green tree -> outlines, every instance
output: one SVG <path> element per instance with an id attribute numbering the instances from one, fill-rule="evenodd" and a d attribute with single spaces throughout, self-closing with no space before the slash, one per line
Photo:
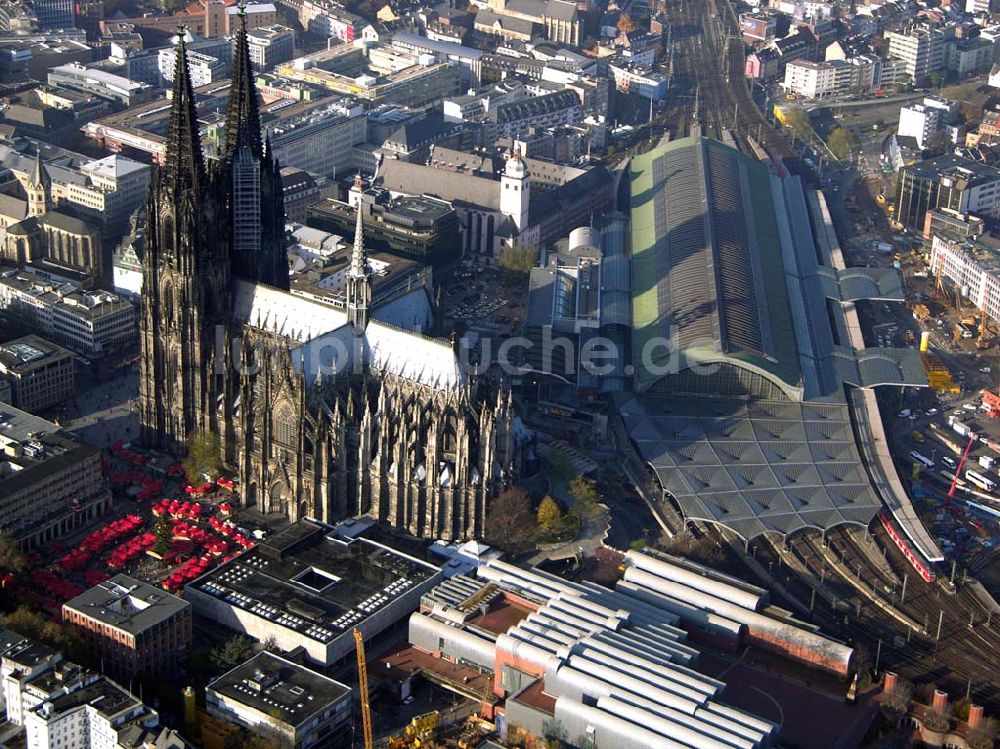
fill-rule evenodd
<path id="1" fill-rule="evenodd" d="M 236 634 L 220 646 L 211 651 L 210 658 L 213 667 L 222 672 L 228 671 L 246 661 L 256 653 L 256 648 L 253 640 L 242 634 Z"/>
<path id="2" fill-rule="evenodd" d="M 952 706 L 952 712 L 955 718 L 964 722 L 968 720 L 969 712 L 971 701 L 965 696 L 954 702 Z"/>
<path id="3" fill-rule="evenodd" d="M 511 247 L 503 250 L 497 262 L 499 267 L 508 274 L 516 276 L 526 274 L 534 267 L 538 258 L 538 248 L 530 245 Z"/>
<path id="4" fill-rule="evenodd" d="M 827 145 L 831 152 L 841 161 L 848 161 L 852 154 L 859 144 L 858 138 L 850 129 L 842 127 L 837 127 L 831 131 L 827 139 Z"/>
<path id="5" fill-rule="evenodd" d="M 27 605 L 23 604 L 13 611 L 4 616 L 2 620 L 3 626 L 25 637 L 44 644 L 63 653 L 68 659 L 80 659 L 82 652 L 82 641 L 74 628 L 50 620 L 40 613 Z"/>
<path id="6" fill-rule="evenodd" d="M 813 131 L 808 112 L 800 108 L 794 108 L 785 111 L 783 118 L 783 123 L 786 129 L 797 139 L 808 141 L 812 139 Z"/>
<path id="7" fill-rule="evenodd" d="M 222 464 L 221 457 L 221 443 L 218 435 L 211 431 L 199 430 L 189 435 L 186 445 L 187 453 L 182 465 L 188 481 L 192 483 L 200 482 L 203 474 L 214 476 L 218 474 Z"/>
<path id="8" fill-rule="evenodd" d="M 574 500 L 574 510 L 579 518 L 583 521 L 591 519 L 600 513 L 599 502 L 599 496 L 595 482 L 583 476 L 578 476 L 570 481 L 569 492 Z"/>
<path id="9" fill-rule="evenodd" d="M 13 573 L 18 573 L 23 571 L 26 566 L 26 562 L 25 557 L 19 546 L 13 537 L 4 532 L 0 532 L 0 574 Z"/>
<path id="10" fill-rule="evenodd" d="M 172 549 L 173 533 L 173 525 L 169 517 L 163 513 L 157 520 L 154 530 L 156 540 L 153 547 L 152 551 L 161 557 L 165 557 Z"/>
<path id="11" fill-rule="evenodd" d="M 511 487 L 503 491 L 491 501 L 488 508 L 485 539 L 488 543 L 512 554 L 527 550 L 533 544 L 535 536 L 535 519 L 528 493 L 522 487 Z"/>
<path id="12" fill-rule="evenodd" d="M 537 513 L 537 518 L 539 526 L 546 530 L 550 529 L 561 520 L 561 512 L 558 505 L 551 496 L 547 495 L 541 501 Z"/>

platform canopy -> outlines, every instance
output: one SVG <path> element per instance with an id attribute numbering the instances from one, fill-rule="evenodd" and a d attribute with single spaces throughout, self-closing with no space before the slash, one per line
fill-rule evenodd
<path id="1" fill-rule="evenodd" d="M 825 530 L 844 523 L 868 524 L 882 505 L 866 474 L 852 431 L 848 407 L 844 404 L 731 399 L 713 397 L 621 395 L 618 406 L 626 430 L 643 460 L 652 468 L 664 491 L 676 501 L 686 519 L 723 524 L 747 540 L 769 532 L 785 535 L 806 527 Z"/>

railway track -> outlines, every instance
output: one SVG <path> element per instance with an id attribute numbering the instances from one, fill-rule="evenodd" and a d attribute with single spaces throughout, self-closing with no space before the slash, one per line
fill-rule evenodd
<path id="1" fill-rule="evenodd" d="M 1000 649 L 1000 622 L 986 623 L 987 614 L 980 600 L 960 585 L 956 593 L 948 594 L 940 583 L 927 583 L 917 575 L 878 522 L 873 529 L 874 545 L 841 528 L 827 533 L 827 550 L 819 533 L 800 533 L 787 540 L 788 551 L 763 541 L 755 543 L 755 559 L 798 601 L 808 601 L 811 609 L 798 612 L 833 635 L 859 645 L 863 644 L 872 656 L 878 651 L 880 670 L 891 669 L 914 681 L 933 681 L 957 697 L 969 690 L 974 700 L 994 711 L 1000 708 L 1000 679 L 994 666 Z M 672 139 L 697 133 L 722 140 L 732 139 L 741 150 L 758 158 L 778 160 L 795 155 L 782 134 L 773 129 L 752 99 L 744 75 L 744 50 L 735 15 L 727 0 L 677 0 L 668 4 L 667 13 L 671 26 L 673 75 L 670 95 L 662 116 L 666 131 Z M 709 524 L 694 524 L 694 534 L 710 538 L 741 557 L 733 542 Z M 920 626 L 911 629 L 871 600 L 877 597 Z M 871 586 L 866 594 L 851 579 L 852 575 Z M 832 592 L 830 596 L 812 595 L 819 585 Z M 798 563 L 789 566 L 781 555 L 793 554 Z M 907 593 L 901 598 L 905 576 Z"/>
<path id="2" fill-rule="evenodd" d="M 792 150 L 782 135 L 772 128 L 750 95 L 744 74 L 745 52 L 735 13 L 727 0 L 680 0 L 670 4 L 667 12 L 671 25 L 673 74 L 665 117 L 671 139 L 696 133 L 722 140 L 732 139 L 740 149 L 758 158 L 767 155 L 775 159 L 791 156 Z"/>

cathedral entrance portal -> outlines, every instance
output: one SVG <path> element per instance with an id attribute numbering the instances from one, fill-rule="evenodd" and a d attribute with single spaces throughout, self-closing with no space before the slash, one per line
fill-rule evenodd
<path id="1" fill-rule="evenodd" d="M 291 518 L 290 513 L 291 508 L 289 501 L 290 493 L 287 485 L 284 481 L 280 480 L 272 484 L 268 493 L 267 505 L 266 510 L 270 513 L 279 513 L 287 515 L 294 521 L 297 518 Z"/>

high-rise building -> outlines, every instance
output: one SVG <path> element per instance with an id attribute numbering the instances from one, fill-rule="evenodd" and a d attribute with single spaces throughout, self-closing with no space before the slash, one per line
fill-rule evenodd
<path id="1" fill-rule="evenodd" d="M 924 26 L 914 26 L 902 31 L 888 31 L 885 35 L 889 43 L 888 56 L 904 60 L 906 65 L 906 72 L 910 77 L 912 84 L 921 85 L 933 74 L 941 73 L 944 69 L 947 58 L 947 46 L 954 41 L 954 28 L 940 29 Z"/>
<path id="2" fill-rule="evenodd" d="M 74 8 L 72 0 L 34 0 L 34 6 L 35 14 L 38 20 L 38 25 L 42 30 L 55 29 L 70 29 L 75 27 L 74 16 Z"/>

